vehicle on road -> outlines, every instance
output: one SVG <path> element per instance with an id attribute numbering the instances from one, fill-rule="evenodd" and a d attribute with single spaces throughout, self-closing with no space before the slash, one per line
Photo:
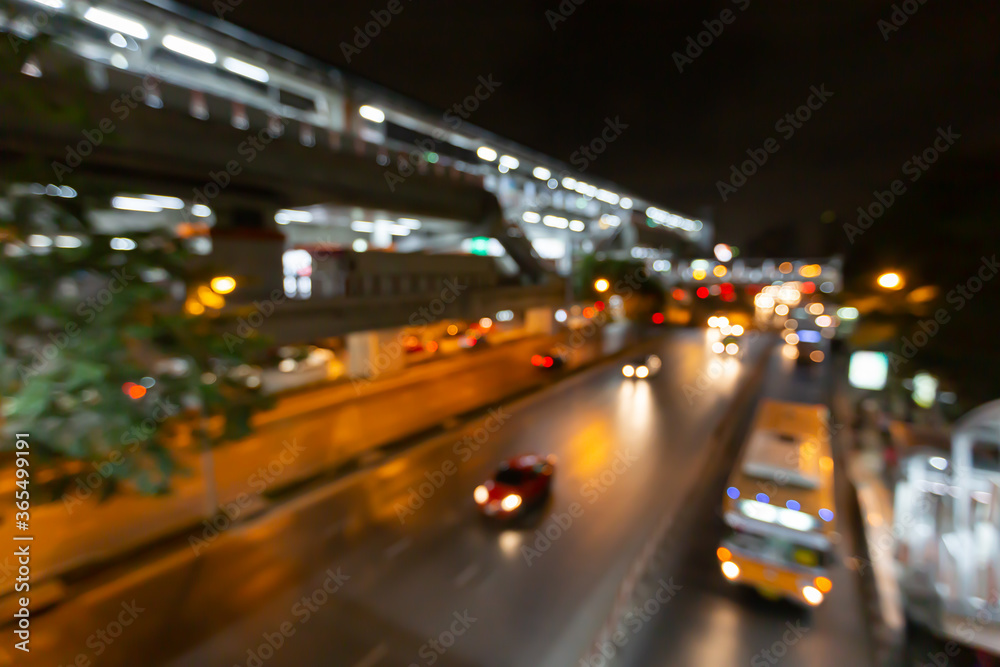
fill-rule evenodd
<path id="1" fill-rule="evenodd" d="M 470 329 L 463 336 L 458 339 L 458 347 L 465 349 L 481 349 L 485 347 L 490 343 L 485 333 L 477 330 Z"/>
<path id="2" fill-rule="evenodd" d="M 728 335 L 717 341 L 712 344 L 712 350 L 717 354 L 726 354 L 732 356 L 738 354 L 740 349 L 738 336 L 732 335 Z"/>
<path id="3" fill-rule="evenodd" d="M 405 352 L 409 354 L 417 353 L 425 351 L 427 347 L 425 343 L 418 337 L 414 335 L 410 335 L 403 337 L 402 346 Z"/>
<path id="4" fill-rule="evenodd" d="M 568 360 L 568 355 L 563 351 L 556 349 L 551 349 L 546 352 L 532 355 L 531 362 L 533 366 L 544 369 L 556 369 L 561 368 L 567 364 Z"/>
<path id="5" fill-rule="evenodd" d="M 744 313 L 733 311 L 729 311 L 728 313 L 715 315 L 708 318 L 707 322 L 709 329 L 717 329 L 722 336 L 734 335 L 739 336 L 751 328 L 751 318 Z"/>
<path id="6" fill-rule="evenodd" d="M 796 332 L 798 353 L 796 360 L 798 364 L 806 364 L 822 362 L 825 356 L 822 349 L 824 340 L 819 330 L 804 328 L 799 328 Z"/>
<path id="7" fill-rule="evenodd" d="M 500 464 L 493 478 L 476 487 L 473 493 L 474 500 L 482 514 L 490 518 L 508 520 L 521 515 L 542 504 L 550 495 L 556 460 L 552 455 L 545 457 L 533 454 L 525 454 L 505 461 Z"/>
<path id="8" fill-rule="evenodd" d="M 732 582 L 754 587 L 767 598 L 784 598 L 809 606 L 819 606 L 832 588 L 828 569 L 833 563 L 832 543 L 836 528 L 834 517 L 833 463 L 828 435 L 828 409 L 824 406 L 765 400 L 760 405 L 736 466 L 729 478 L 723 505 L 724 520 L 732 531 L 722 540 L 717 553 L 723 575 Z"/>
<path id="9" fill-rule="evenodd" d="M 627 378 L 645 379 L 657 375 L 662 367 L 661 359 L 656 354 L 651 354 L 633 359 L 622 367 L 622 374 Z"/>

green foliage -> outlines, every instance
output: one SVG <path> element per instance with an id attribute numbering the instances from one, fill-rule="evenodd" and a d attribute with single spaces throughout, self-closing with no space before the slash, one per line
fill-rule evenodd
<path id="1" fill-rule="evenodd" d="M 126 479 L 146 493 L 165 491 L 177 471 L 173 438 L 180 423 L 194 425 L 196 436 L 206 445 L 248 434 L 250 416 L 268 402 L 234 369 L 244 370 L 262 350 L 263 341 L 253 338 L 231 352 L 218 333 L 227 319 L 212 311 L 196 318 L 182 312 L 183 297 L 196 279 L 188 270 L 189 254 L 168 229 L 128 236 L 138 245 L 129 251 L 111 249 L 109 237 L 94 232 L 76 200 L 26 193 L 23 186 L 9 186 L 0 217 L 0 389 L 5 448 L 11 445 L 14 433 L 31 433 L 35 461 L 67 470 L 112 462 L 107 491 Z M 202 416 L 220 417 L 225 427 L 211 436 L 201 429 Z M 122 389 L 144 380 L 151 385 L 142 397 L 131 397 Z"/>
<path id="2" fill-rule="evenodd" d="M 215 311 L 191 318 L 180 309 L 185 293 L 198 278 L 189 272 L 188 252 L 168 229 L 129 235 L 138 245 L 134 250 L 112 250 L 109 237 L 95 230 L 87 213 L 88 195 L 105 207 L 108 193 L 119 191 L 114 182 L 94 182 L 75 199 L 34 193 L 24 183 L 52 177 L 51 166 L 30 152 L 2 164 L 6 182 L 0 182 L 0 426 L 4 436 L 0 448 L 11 448 L 15 433 L 31 433 L 33 465 L 48 465 L 55 473 L 52 489 L 70 482 L 73 472 L 100 470 L 107 478 L 100 489 L 105 495 L 126 481 L 147 494 L 168 490 L 171 477 L 179 473 L 175 455 L 179 427 L 192 428 L 195 442 L 206 446 L 248 434 L 251 414 L 269 403 L 233 369 L 245 369 L 261 351 L 263 342 L 252 338 L 231 352 L 220 335 L 227 320 Z M 41 33 L 27 40 L 6 32 L 0 55 L 0 76 L 5 80 L 4 111 L 39 125 L 95 126 L 84 104 L 74 102 L 86 78 L 76 63 L 50 58 L 48 37 Z M 26 61 L 39 64 L 46 78 L 35 80 L 20 73 Z M 122 389 L 144 380 L 150 385 L 143 396 L 132 398 Z M 7 17 L 22 15 L 22 9 L 0 0 Z M 206 416 L 222 426 L 208 432 Z M 58 87 L 43 85 L 54 75 L 61 81 Z M 26 14 L 34 22 L 45 11 Z"/>

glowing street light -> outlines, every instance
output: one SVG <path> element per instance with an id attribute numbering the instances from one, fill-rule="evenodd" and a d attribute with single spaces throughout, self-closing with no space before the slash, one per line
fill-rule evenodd
<path id="1" fill-rule="evenodd" d="M 726 244 L 721 243 L 714 246 L 714 253 L 717 259 L 721 262 L 729 262 L 733 257 L 733 253 L 730 247 Z"/>
<path id="2" fill-rule="evenodd" d="M 369 121 L 376 123 L 382 123 L 385 119 L 385 113 L 380 109 L 370 105 L 364 105 L 359 108 L 359 115 Z"/>
<path id="3" fill-rule="evenodd" d="M 235 279 L 229 276 L 220 276 L 212 279 L 210 283 L 211 289 L 218 294 L 229 294 L 235 289 L 236 285 Z"/>
<path id="4" fill-rule="evenodd" d="M 214 51 L 209 47 L 173 34 L 168 34 L 161 39 L 162 43 L 164 47 L 174 52 L 208 64 L 213 64 L 217 62 L 217 57 Z"/>
<path id="5" fill-rule="evenodd" d="M 598 278 L 594 283 L 594 289 L 598 292 L 602 293 L 608 290 L 610 286 L 610 284 L 608 280 L 604 278 Z"/>
<path id="6" fill-rule="evenodd" d="M 886 272 L 879 276 L 877 280 L 877 283 L 880 287 L 891 290 L 899 290 L 904 286 L 904 282 L 902 278 L 898 273 L 892 272 Z"/>

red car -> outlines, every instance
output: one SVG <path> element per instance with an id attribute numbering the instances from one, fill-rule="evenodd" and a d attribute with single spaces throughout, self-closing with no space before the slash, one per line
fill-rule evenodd
<path id="1" fill-rule="evenodd" d="M 534 354 L 531 358 L 532 365 L 538 368 L 547 369 L 555 369 L 562 368 L 567 362 L 567 355 L 560 351 L 556 350 L 552 350 L 545 354 Z"/>
<path id="2" fill-rule="evenodd" d="M 494 477 L 476 488 L 474 492 L 474 499 L 481 512 L 488 517 L 500 519 L 509 519 L 520 514 L 530 508 L 541 504 L 549 495 L 551 488 L 551 482 L 554 472 L 555 456 L 544 457 L 530 454 L 516 457 L 501 463 Z"/>

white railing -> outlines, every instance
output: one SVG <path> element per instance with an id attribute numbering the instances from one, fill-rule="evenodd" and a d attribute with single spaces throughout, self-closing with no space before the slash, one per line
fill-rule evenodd
<path id="1" fill-rule="evenodd" d="M 917 618 L 927 619 L 943 633 L 955 625 L 955 618 L 973 622 L 982 628 L 971 641 L 966 636 L 958 639 L 982 646 L 993 647 L 1000 623 L 1000 462 L 1000 401 L 994 401 L 973 411 L 954 427 L 950 457 L 928 454 L 910 456 L 903 467 L 903 477 L 897 485 L 894 527 L 902 589 Z"/>

